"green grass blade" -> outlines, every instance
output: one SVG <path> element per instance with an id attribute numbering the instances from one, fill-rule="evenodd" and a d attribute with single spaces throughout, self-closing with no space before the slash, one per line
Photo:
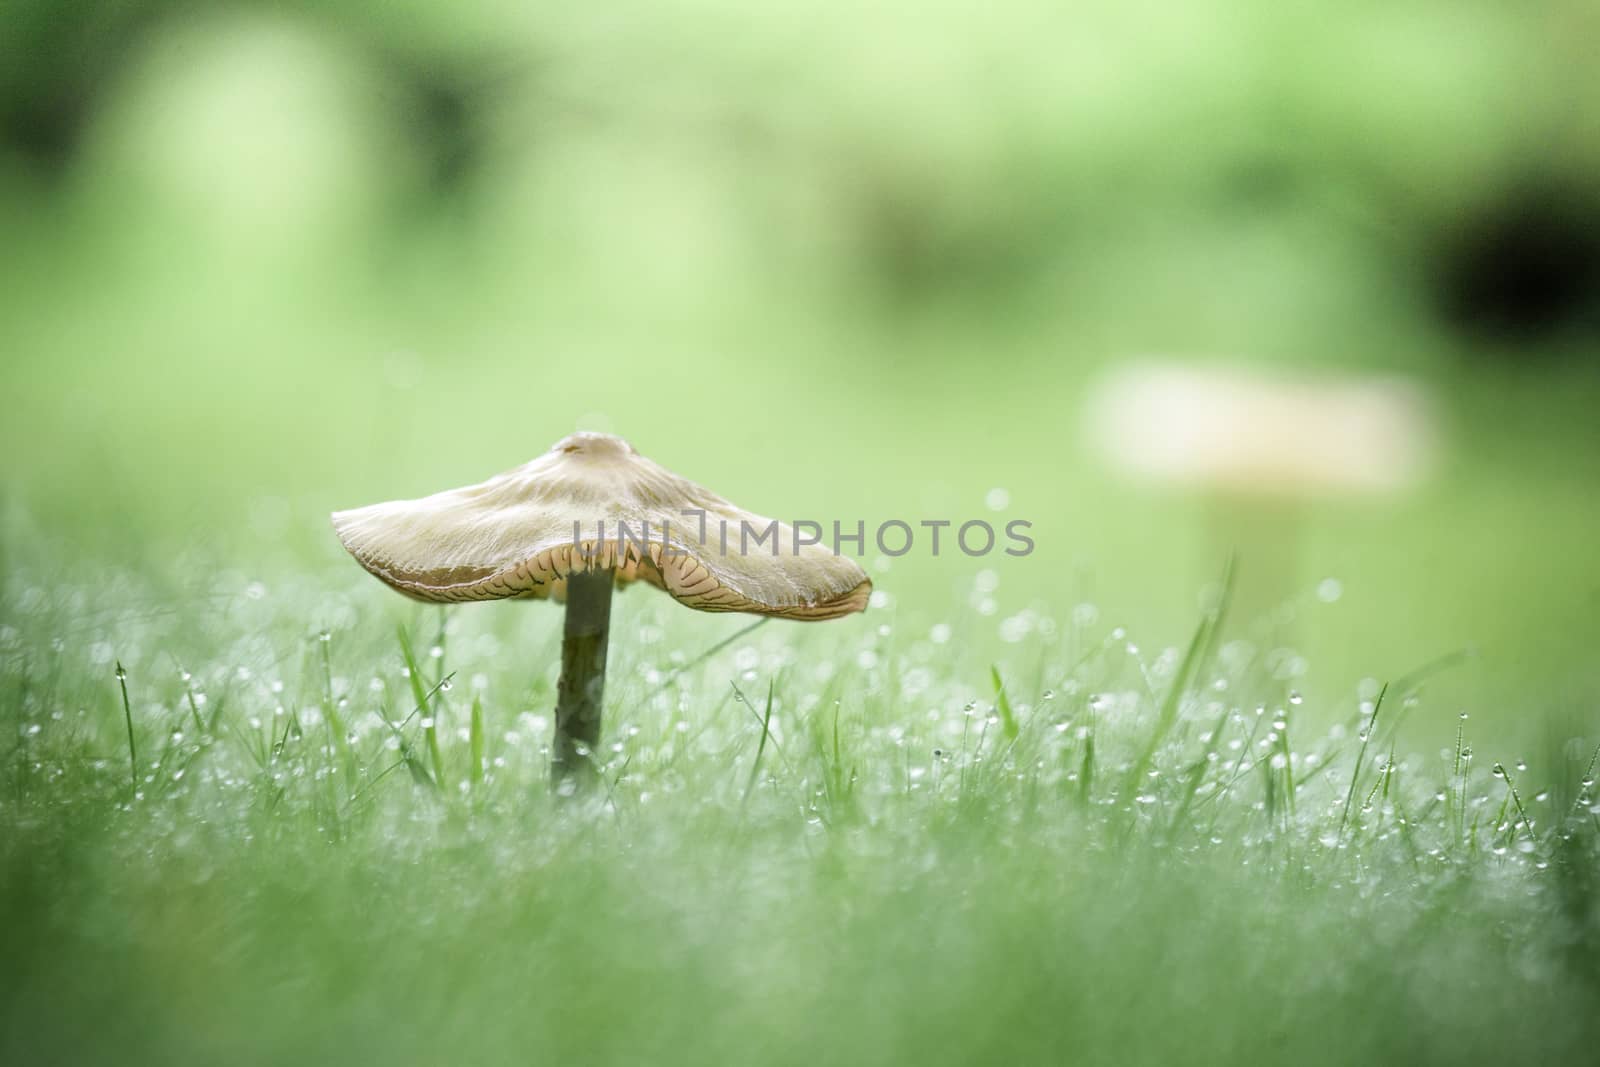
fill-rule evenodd
<path id="1" fill-rule="evenodd" d="M 1019 726 L 1006 692 L 1003 680 L 997 665 L 991 665 L 991 678 L 995 694 L 997 711 L 1001 720 L 1003 735 L 1009 740 L 1014 740 L 1018 736 Z"/>
<path id="2" fill-rule="evenodd" d="M 1156 725 L 1146 743 L 1129 769 L 1127 778 L 1130 792 L 1136 791 L 1154 756 L 1176 722 L 1183 698 L 1215 649 L 1216 638 L 1225 620 L 1234 585 L 1235 562 L 1231 555 L 1225 566 L 1218 601 L 1211 609 L 1203 613 L 1166 695 L 1159 708 Z"/>
<path id="3" fill-rule="evenodd" d="M 137 792 L 138 780 L 138 772 L 137 751 L 129 695 L 126 682 L 126 671 L 118 659 L 116 663 L 115 674 L 120 688 L 125 720 L 130 761 L 131 786 Z"/>
<path id="4" fill-rule="evenodd" d="M 1389 687 L 1386 683 L 1380 691 L 1369 719 L 1363 732 L 1339 824 L 1337 837 L 1342 840 L 1348 821 L 1366 752 L 1375 734 L 1379 715 L 1382 709 Z"/>
<path id="5" fill-rule="evenodd" d="M 1078 782 L 1080 803 L 1087 805 L 1090 801 L 1096 761 L 1095 740 L 1097 722 L 1091 709 L 1090 718 L 1084 740 L 1084 747 Z"/>
<path id="6" fill-rule="evenodd" d="M 762 720 L 762 730 L 756 753 L 741 801 L 741 805 L 747 802 L 757 780 L 762 757 L 768 740 L 770 736 L 770 724 L 773 705 L 774 683 L 769 681 L 769 688 Z"/>
<path id="7" fill-rule="evenodd" d="M 469 734 L 469 746 L 471 763 L 469 772 L 471 784 L 476 788 L 481 786 L 484 778 L 484 762 L 485 744 L 482 702 L 480 697 L 475 694 L 471 706 Z"/>
<path id="8" fill-rule="evenodd" d="M 444 763 L 438 737 L 436 710 L 430 707 L 430 696 L 438 691 L 438 685 L 431 691 L 426 689 L 406 628 L 402 625 L 396 628 L 413 695 L 424 719 L 424 738 L 432 766 L 434 780 L 442 788 L 447 785 Z"/>

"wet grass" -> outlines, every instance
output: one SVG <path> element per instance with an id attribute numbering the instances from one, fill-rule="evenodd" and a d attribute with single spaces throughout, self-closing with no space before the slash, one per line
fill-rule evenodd
<path id="1" fill-rule="evenodd" d="M 752 1062 L 1508 1062 L 1586 1059 L 1600 1038 L 1600 806 L 1595 723 L 1580 724 L 1538 753 L 1476 755 L 1472 718 L 1422 752 L 1398 742 L 1403 721 L 1426 700 L 1425 672 L 1364 688 L 1344 704 L 1310 707 L 1269 646 L 1237 637 L 1217 596 L 1186 646 L 1149 653 L 1091 612 L 1033 617 L 1029 635 L 998 663 L 951 637 L 989 624 L 974 617 L 936 628 L 898 617 L 891 599 L 850 623 L 816 627 L 683 617 L 660 598 L 619 598 L 600 789 L 582 803 L 551 798 L 546 777 L 559 615 L 534 606 L 414 609 L 366 585 L 220 583 L 201 599 L 162 600 L 148 576 L 103 575 L 77 589 L 10 574 L 0 624 L 0 925 L 0 1062 Z"/>

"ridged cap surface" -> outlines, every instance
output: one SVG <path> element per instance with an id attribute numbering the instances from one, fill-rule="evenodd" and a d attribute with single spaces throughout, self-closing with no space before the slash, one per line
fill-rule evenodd
<path id="1" fill-rule="evenodd" d="M 534 461 L 480 483 L 414 500 L 393 501 L 334 513 L 331 520 L 342 543 L 364 568 L 400 592 L 427 602 L 452 602 L 516 598 L 564 598 L 567 574 L 598 568 L 613 568 L 619 585 L 643 580 L 696 610 L 747 613 L 811 620 L 835 618 L 865 609 L 872 585 L 858 563 L 819 544 L 796 546 L 791 525 L 776 523 L 776 554 L 767 529 L 776 521 L 747 511 L 639 454 L 625 439 L 607 434 L 579 433 L 563 439 Z M 749 526 L 747 550 L 741 551 L 742 523 Z M 604 521 L 605 541 L 596 540 L 597 524 Z M 617 538 L 618 522 L 627 526 L 629 537 Z M 684 513 L 696 509 L 705 512 L 703 532 L 699 516 Z M 722 522 L 727 528 L 727 551 L 722 545 Z M 574 522 L 583 540 L 574 546 Z"/>

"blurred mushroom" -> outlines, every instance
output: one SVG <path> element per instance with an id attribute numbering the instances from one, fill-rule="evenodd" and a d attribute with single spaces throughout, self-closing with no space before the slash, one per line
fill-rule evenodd
<path id="1" fill-rule="evenodd" d="M 1243 371 L 1146 364 L 1116 371 L 1090 392 L 1087 425 L 1090 441 L 1113 467 L 1140 481 L 1196 490 L 1208 501 L 1213 529 L 1235 549 L 1241 541 L 1254 543 L 1243 574 L 1259 576 L 1254 584 L 1269 596 L 1283 593 L 1303 505 L 1314 499 L 1400 492 L 1418 486 L 1433 464 L 1436 437 L 1427 400 L 1419 386 L 1399 378 L 1339 378 L 1293 379 Z"/>
<path id="2" fill-rule="evenodd" d="M 333 514 L 333 525 L 344 545 L 364 568 L 396 590 L 419 600 L 444 603 L 517 598 L 565 600 L 566 610 L 552 762 L 552 785 L 591 781 L 599 739 L 612 587 L 642 580 L 689 607 L 708 612 L 736 612 L 803 620 L 832 619 L 865 609 L 872 585 L 856 562 L 796 536 L 793 527 L 749 512 L 652 462 L 618 436 L 580 432 L 558 442 L 543 456 L 480 484 L 407 501 L 393 501 Z M 760 535 L 755 552 L 745 552 L 744 524 Z"/>

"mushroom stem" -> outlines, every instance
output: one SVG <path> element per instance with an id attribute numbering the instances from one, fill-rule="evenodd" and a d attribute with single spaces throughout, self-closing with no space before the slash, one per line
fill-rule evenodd
<path id="1" fill-rule="evenodd" d="M 551 785 L 560 794 L 591 786 L 597 778 L 597 762 L 602 716 L 602 705 L 614 572 L 610 569 L 573 572 L 567 577 L 566 606 L 554 742 L 552 750 Z"/>

